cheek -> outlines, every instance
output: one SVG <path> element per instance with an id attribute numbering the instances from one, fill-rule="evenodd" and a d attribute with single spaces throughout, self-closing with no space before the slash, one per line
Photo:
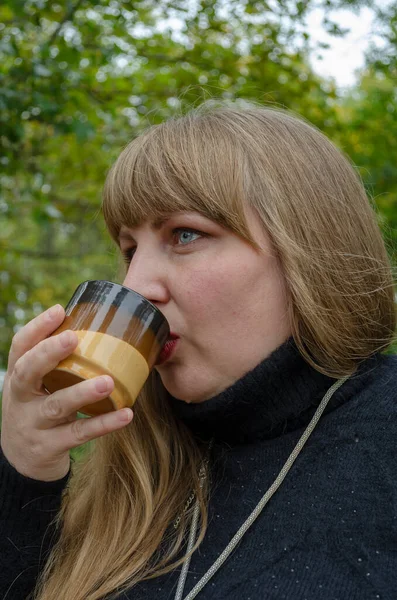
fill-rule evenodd
<path id="1" fill-rule="evenodd" d="M 286 319 L 287 305 L 287 295 L 284 282 L 275 258 L 267 259 L 249 256 L 244 261 L 244 256 L 238 256 L 233 262 L 227 261 L 220 263 L 213 262 L 211 267 L 204 270 L 196 271 L 191 277 L 188 296 L 190 305 L 194 310 L 197 323 L 202 319 L 201 326 L 205 327 L 207 323 L 215 330 L 232 328 L 236 333 L 248 332 L 255 333 L 256 328 L 267 330 L 273 326 L 277 328 Z"/>
<path id="2" fill-rule="evenodd" d="M 225 291 L 227 287 L 227 281 L 224 274 L 219 272 L 219 269 L 212 268 L 197 270 L 191 272 L 187 281 L 185 281 L 185 307 L 191 314 L 194 313 L 198 316 L 203 314 L 207 316 L 212 313 L 217 312 L 221 307 L 225 298 Z"/>
<path id="3" fill-rule="evenodd" d="M 221 322 L 242 314 L 246 305 L 247 301 L 252 301 L 252 292 L 257 282 L 257 273 L 252 273 L 252 268 L 247 270 L 246 264 L 239 264 L 238 260 L 230 264 L 230 261 L 220 261 L 213 260 L 208 262 L 204 268 L 190 270 L 189 275 L 183 282 L 185 310 L 198 321 L 202 318 L 214 327 L 214 321 Z"/>

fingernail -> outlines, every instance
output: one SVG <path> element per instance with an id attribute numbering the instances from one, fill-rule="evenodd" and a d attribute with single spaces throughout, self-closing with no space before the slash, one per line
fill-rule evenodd
<path id="1" fill-rule="evenodd" d="M 60 308 L 61 308 L 59 304 L 57 304 L 49 309 L 48 311 L 48 315 L 51 320 L 56 318 L 59 313 Z"/>
<path id="2" fill-rule="evenodd" d="M 118 411 L 120 421 L 128 422 L 132 420 L 133 414 L 131 410 L 131 409 L 126 408 Z"/>
<path id="3" fill-rule="evenodd" d="M 60 336 L 60 341 L 62 346 L 66 348 L 67 347 L 72 344 L 72 336 L 71 332 L 67 331 L 64 331 Z"/>
<path id="4" fill-rule="evenodd" d="M 102 393 L 106 392 L 109 388 L 109 380 L 105 377 L 101 377 L 95 381 L 95 386 L 97 391 L 101 393 Z"/>

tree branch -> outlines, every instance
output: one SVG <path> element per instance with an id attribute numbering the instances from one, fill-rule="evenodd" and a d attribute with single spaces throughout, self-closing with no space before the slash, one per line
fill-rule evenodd
<path id="1" fill-rule="evenodd" d="M 75 12 L 79 9 L 82 4 L 84 0 L 77 0 L 76 4 L 75 5 L 71 5 L 69 9 L 66 13 L 56 29 L 53 33 L 48 41 L 48 45 L 50 45 L 54 42 L 56 38 L 60 33 L 65 23 L 72 20 Z"/>

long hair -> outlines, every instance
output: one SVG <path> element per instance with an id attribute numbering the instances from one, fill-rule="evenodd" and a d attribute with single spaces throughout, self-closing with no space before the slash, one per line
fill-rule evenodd
<path id="1" fill-rule="evenodd" d="M 333 378 L 351 374 L 359 362 L 390 345 L 396 327 L 392 271 L 376 218 L 357 172 L 350 162 L 319 130 L 288 111 L 272 108 L 211 102 L 151 128 L 127 145 L 108 175 L 104 190 L 103 211 L 109 232 L 116 241 L 121 225 L 132 226 L 180 209 L 197 211 L 254 244 L 245 217 L 245 206 L 253 207 L 271 240 L 285 278 L 289 299 L 289 316 L 293 337 L 303 357 L 316 369 Z M 37 587 L 37 600 L 97 600 L 114 591 L 114 596 L 142 580 L 169 571 L 183 560 L 183 542 L 191 517 L 191 510 L 183 511 L 186 500 L 193 491 L 201 505 L 200 535 L 196 547 L 204 536 L 207 518 L 208 486 L 201 487 L 198 474 L 206 450 L 171 413 L 159 376 L 152 372 L 135 406 L 135 417 L 129 426 L 95 441 L 93 449 L 82 462 L 76 463 L 57 521 L 60 534 Z M 172 522 L 183 515 L 176 530 Z"/>

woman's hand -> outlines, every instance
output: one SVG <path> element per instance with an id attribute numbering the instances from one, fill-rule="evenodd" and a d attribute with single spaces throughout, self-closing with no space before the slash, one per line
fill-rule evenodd
<path id="1" fill-rule="evenodd" d="M 77 419 L 77 412 L 81 407 L 107 397 L 114 387 L 114 383 L 110 376 L 102 376 L 81 382 L 68 388 L 49 394 L 44 390 L 42 378 L 74 351 L 78 342 L 77 335 L 72 331 L 65 331 L 53 337 L 47 337 L 64 322 L 65 311 L 59 304 L 34 318 L 14 336 L 9 356 L 8 370 L 4 382 L 2 408 L 1 447 L 6 458 L 22 475 L 42 481 L 52 481 L 63 478 L 68 472 L 70 465 L 69 450 L 96 438 L 126 426 L 133 417 L 131 409 L 123 409 L 102 415 L 85 419 Z"/>

